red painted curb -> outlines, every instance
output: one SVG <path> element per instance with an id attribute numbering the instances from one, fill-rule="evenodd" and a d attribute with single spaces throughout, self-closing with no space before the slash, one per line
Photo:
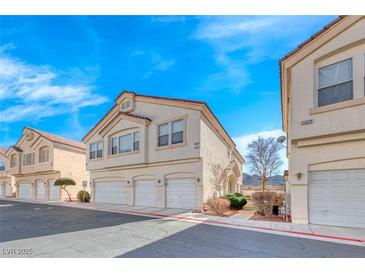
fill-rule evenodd
<path id="1" fill-rule="evenodd" d="M 137 214 L 139 215 L 143 215 L 159 217 L 165 217 L 173 219 L 193 221 L 197 221 L 205 223 L 209 223 L 216 224 L 233 226 L 251 228 L 263 230 L 270 231 L 282 232 L 290 234 L 308 236 L 314 237 L 331 239 L 338 240 L 349 241 L 354 242 L 365 243 L 365 239 L 358 239 L 354 238 L 342 237 L 328 235 L 311 233 L 295 231 L 293 231 L 282 229 L 277 229 L 262 227 L 238 224 L 233 224 L 226 222 L 217 221 L 211 220 L 204 220 L 197 218 L 188 217 L 172 215 L 168 215 L 156 213 L 144 213 L 133 211 L 120 211 L 120 212 Z"/>

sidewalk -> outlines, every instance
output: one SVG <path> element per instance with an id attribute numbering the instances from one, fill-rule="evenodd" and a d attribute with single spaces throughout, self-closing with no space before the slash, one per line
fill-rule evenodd
<path id="1" fill-rule="evenodd" d="M 57 202 L 41 201 L 10 199 L 3 199 L 8 200 L 33 203 L 47 204 L 61 206 L 82 208 L 94 210 L 122 213 L 145 216 L 156 218 L 164 218 L 182 221 L 202 223 L 213 225 L 256 231 L 260 232 L 277 234 L 287 236 L 298 237 L 356 245 L 365 246 L 365 229 L 357 228 L 351 228 L 319 225 L 307 224 L 298 224 L 275 222 L 259 221 L 249 220 L 251 214 L 238 214 L 228 217 L 211 216 L 200 213 L 194 213 L 188 210 L 144 207 L 131 207 L 126 205 L 104 204 L 95 204 L 91 203 L 83 204 L 75 202 L 70 203 L 61 201 Z"/>

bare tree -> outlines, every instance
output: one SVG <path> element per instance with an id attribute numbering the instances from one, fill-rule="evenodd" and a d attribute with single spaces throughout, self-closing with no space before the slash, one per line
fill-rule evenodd
<path id="1" fill-rule="evenodd" d="M 212 180 L 214 187 L 214 188 L 217 192 L 219 197 L 222 195 L 226 184 L 226 181 L 224 175 L 224 171 L 221 165 L 219 164 L 213 164 L 212 167 L 212 172 L 213 176 Z"/>
<path id="2" fill-rule="evenodd" d="M 247 161 L 246 162 L 250 168 L 251 172 L 262 177 L 262 191 L 266 191 L 266 182 L 267 178 L 273 175 L 278 169 L 282 164 L 279 153 L 282 147 L 275 139 L 271 137 L 267 138 L 258 137 L 258 139 L 252 142 L 248 146 L 248 153 L 246 157 Z"/>

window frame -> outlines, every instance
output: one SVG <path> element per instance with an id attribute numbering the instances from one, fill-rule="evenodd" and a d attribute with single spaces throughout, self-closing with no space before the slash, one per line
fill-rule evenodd
<path id="1" fill-rule="evenodd" d="M 173 117 L 175 118 L 163 121 L 162 121 L 157 124 L 156 135 L 156 150 L 162 149 L 169 148 L 177 147 L 186 145 L 187 139 L 187 115 L 182 115 L 184 116 Z M 174 135 L 173 128 L 173 123 L 179 121 L 183 122 L 182 123 L 182 131 L 176 132 L 174 133 L 178 133 L 182 132 L 182 141 L 173 143 L 173 133 Z M 168 132 L 168 143 L 165 145 L 160 146 L 159 143 L 159 139 L 160 135 L 159 134 L 159 130 L 160 126 L 165 125 L 167 124 L 168 128 L 167 130 Z"/>
<path id="2" fill-rule="evenodd" d="M 30 153 L 26 153 L 22 155 L 23 161 L 22 163 L 24 167 L 29 166 L 31 166 L 35 164 L 35 153 L 33 152 L 28 152 Z M 27 156 L 30 156 L 28 155 L 32 155 L 30 159 L 31 159 L 30 163 L 29 164 L 27 163 L 26 165 Z"/>
<path id="3" fill-rule="evenodd" d="M 4 165 L 6 165 L 5 160 L 0 160 L 0 171 L 5 171 L 6 166 Z"/>
<path id="4" fill-rule="evenodd" d="M 39 157 L 38 162 L 41 163 L 45 163 L 49 162 L 49 147 L 42 147 L 39 149 L 39 153 L 38 155 Z M 46 159 L 44 160 L 42 160 L 42 152 L 46 152 Z"/>
<path id="5" fill-rule="evenodd" d="M 341 103 L 348 101 L 350 101 L 354 99 L 354 84 L 353 86 L 354 78 L 354 73 L 353 68 L 354 70 L 353 61 L 353 56 L 337 61 L 318 67 L 320 66 L 318 66 L 316 70 L 316 81 L 317 79 L 316 88 L 316 106 L 317 108 L 321 108 Z M 320 70 L 330 66 L 338 64 L 349 60 L 351 60 L 352 73 L 351 74 L 351 80 L 349 80 L 342 82 L 336 83 L 335 85 L 331 85 L 320 88 L 319 86 L 320 82 L 319 80 Z M 347 83 L 350 83 L 348 82 L 352 82 L 352 99 L 348 100 L 341 101 L 324 105 L 319 106 L 319 91 L 328 88 L 336 86 Z"/>
<path id="6" fill-rule="evenodd" d="M 15 168 L 17 164 L 17 156 L 16 154 L 12 154 L 11 156 L 10 154 L 10 162 L 9 164 L 10 168 Z M 14 163 L 13 161 L 14 158 Z"/>
<path id="7" fill-rule="evenodd" d="M 117 156 L 117 155 L 133 153 L 138 153 L 140 150 L 140 130 L 138 129 L 139 130 L 128 131 L 128 133 L 120 134 L 113 134 L 113 135 L 109 137 L 110 143 L 110 152 L 108 156 L 109 157 Z M 121 138 L 129 135 L 130 135 L 130 150 L 126 151 L 121 151 L 120 146 L 121 148 Z M 113 153 L 113 140 L 117 140 L 117 149 L 116 153 Z M 135 142 L 135 137 L 137 133 L 139 137 L 137 143 L 138 141 L 138 148 L 136 147 Z"/>
<path id="8" fill-rule="evenodd" d="M 103 141 L 100 140 L 89 144 L 89 160 L 93 160 L 102 159 L 103 157 L 103 149 L 104 151 L 103 145 Z M 94 148 L 92 147 L 95 146 Z M 99 146 L 100 144 L 100 148 Z M 100 151 L 100 155 L 99 153 Z"/>
<path id="9" fill-rule="evenodd" d="M 127 133 L 129 134 L 124 134 L 119 136 L 118 138 L 119 140 L 119 144 L 118 153 L 121 154 L 128 153 L 134 151 L 132 150 L 133 148 L 133 138 L 132 133 Z M 121 141 L 123 137 L 126 138 L 128 136 L 130 136 L 129 145 L 129 150 L 122 151 L 121 148 Z"/>
<path id="10" fill-rule="evenodd" d="M 157 128 L 157 137 L 158 135 L 157 141 L 157 145 L 158 147 L 162 147 L 169 146 L 170 144 L 169 136 L 170 134 L 170 122 L 166 122 L 168 123 L 163 123 L 158 125 Z M 161 135 L 160 134 L 160 127 L 162 127 L 163 126 L 167 126 L 167 134 Z M 167 142 L 166 144 L 162 144 L 161 146 L 160 142 L 160 138 L 163 137 L 164 137 L 167 136 Z"/>

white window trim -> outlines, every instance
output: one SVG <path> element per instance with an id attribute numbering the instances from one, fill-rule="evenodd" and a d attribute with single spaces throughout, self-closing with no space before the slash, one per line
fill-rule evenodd
<path id="1" fill-rule="evenodd" d="M 38 156 L 39 155 L 38 163 L 48 163 L 49 161 L 49 156 L 50 152 L 49 147 L 41 147 L 39 150 Z M 42 161 L 41 156 L 42 151 L 46 151 L 46 160 L 44 161 Z"/>
<path id="2" fill-rule="evenodd" d="M 88 149 L 88 159 L 91 161 L 99 160 L 103 159 L 104 155 L 104 145 L 103 140 L 98 140 L 100 141 L 96 141 L 89 144 Z M 95 157 L 96 158 L 91 158 L 90 155 L 92 151 L 91 148 L 92 144 L 93 145 L 96 144 Z M 102 156 L 100 157 L 99 158 L 97 154 L 98 150 L 98 144 L 101 143 L 101 146 Z"/>
<path id="3" fill-rule="evenodd" d="M 129 133 L 117 134 L 113 134 L 113 135 L 109 137 L 110 142 L 110 146 L 108 156 L 106 157 L 114 157 L 122 155 L 126 155 L 130 154 L 139 153 L 141 149 L 141 133 L 139 128 L 138 130 L 134 130 L 127 132 Z M 131 150 L 129 151 L 124 152 L 120 152 L 119 147 L 120 149 L 120 137 L 125 136 L 127 135 L 131 135 Z M 134 141 L 134 135 L 137 131 L 139 134 L 139 148 L 138 150 L 134 150 L 134 145 L 133 147 Z M 117 140 L 117 153 L 113 154 L 112 153 L 112 141 L 115 137 Z"/>
<path id="4" fill-rule="evenodd" d="M 33 166 L 35 163 L 35 153 L 33 152 L 29 152 L 31 153 L 26 153 L 22 155 L 23 167 Z M 29 164 L 25 164 L 26 161 L 25 160 L 27 155 L 32 155 L 31 159 L 31 163 Z"/>

